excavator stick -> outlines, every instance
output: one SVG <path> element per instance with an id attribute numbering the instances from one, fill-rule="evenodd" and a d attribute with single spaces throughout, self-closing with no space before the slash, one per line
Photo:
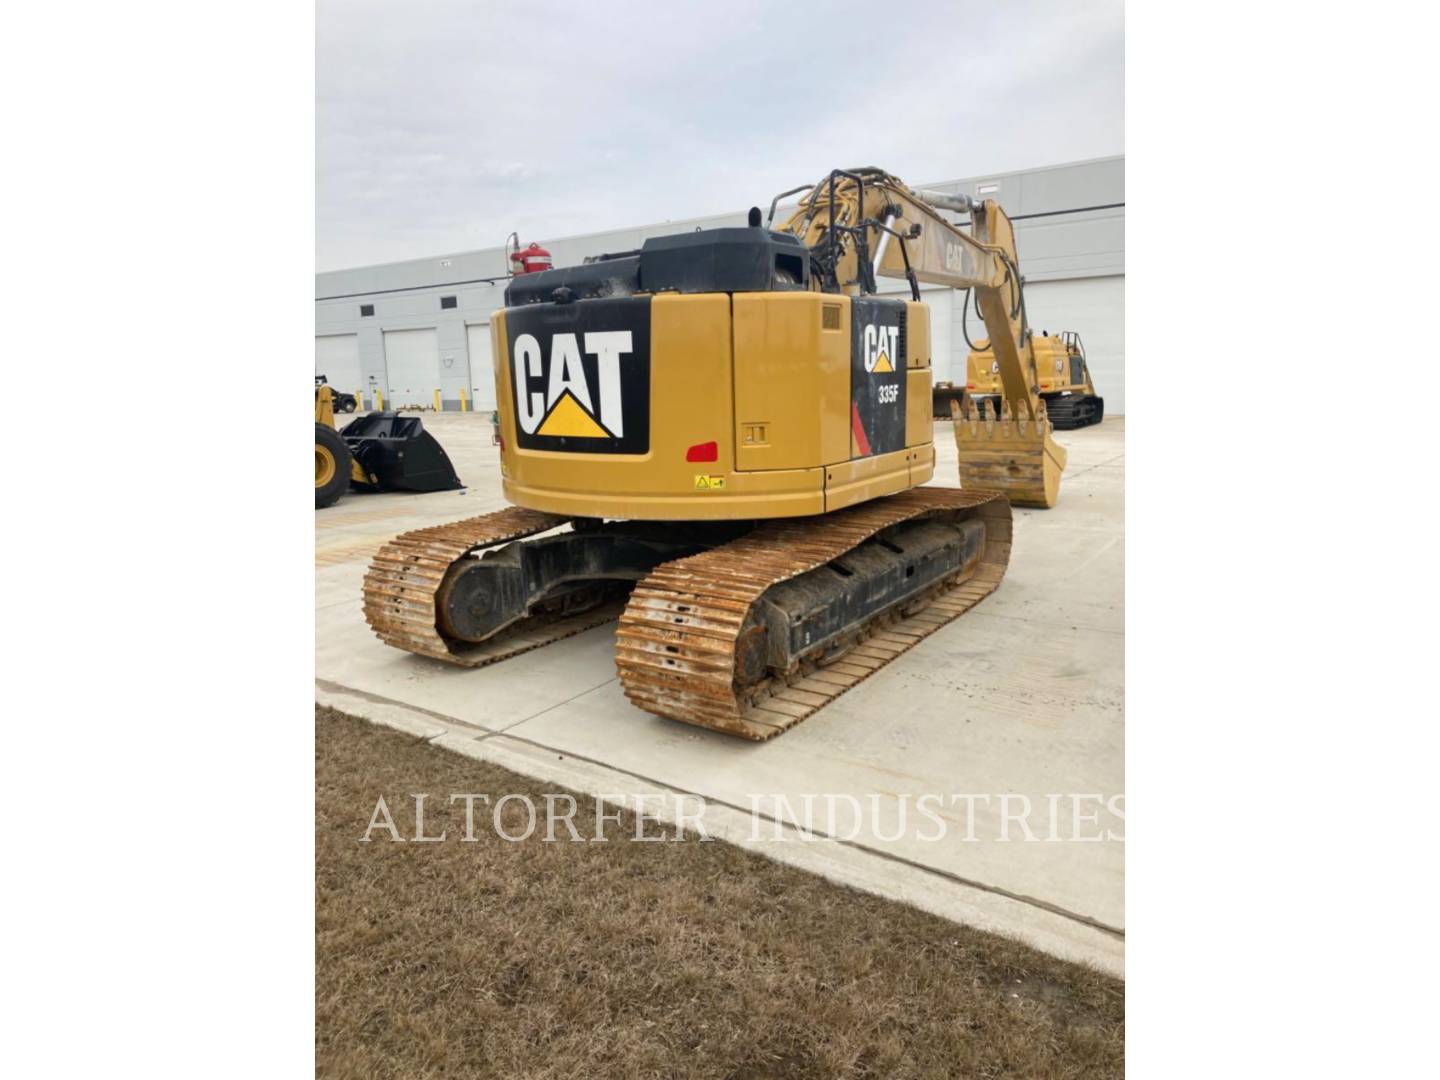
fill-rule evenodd
<path id="1" fill-rule="evenodd" d="M 959 462 L 961 489 L 1003 491 L 1014 505 L 1051 509 L 1058 499 L 1060 480 L 1067 463 L 1067 452 L 1052 438 L 1052 429 L 1043 400 L 1036 403 L 1036 418 L 1016 417 L 1005 400 L 1001 399 L 1000 414 L 987 413 L 984 405 L 952 403 L 952 416 Z"/>

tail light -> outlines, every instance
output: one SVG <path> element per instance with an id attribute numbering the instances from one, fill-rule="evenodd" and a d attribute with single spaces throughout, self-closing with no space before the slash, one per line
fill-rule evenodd
<path id="1" fill-rule="evenodd" d="M 718 460 L 718 445 L 715 440 L 690 446 L 686 451 L 686 462 L 714 462 Z"/>

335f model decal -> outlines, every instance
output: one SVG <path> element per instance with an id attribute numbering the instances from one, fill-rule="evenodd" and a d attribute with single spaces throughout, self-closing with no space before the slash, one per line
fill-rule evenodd
<path id="1" fill-rule="evenodd" d="M 852 335 L 851 404 L 852 453 L 861 457 L 903 449 L 905 445 L 905 379 L 904 336 L 905 303 L 898 301 L 856 298 L 852 303 Z"/>
<path id="2" fill-rule="evenodd" d="M 515 405 L 518 446 L 527 449 L 638 455 L 648 451 L 649 417 L 649 298 L 627 298 L 568 305 L 540 305 L 506 310 L 507 343 Z"/>

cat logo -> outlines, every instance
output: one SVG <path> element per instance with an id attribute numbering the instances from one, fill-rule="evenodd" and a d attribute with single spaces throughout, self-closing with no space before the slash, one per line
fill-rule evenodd
<path id="1" fill-rule="evenodd" d="M 899 326 L 878 326 L 872 323 L 866 325 L 864 329 L 862 354 L 865 370 L 869 373 L 892 373 L 896 370 L 893 358 L 898 354 Z"/>
<path id="2" fill-rule="evenodd" d="M 954 274 L 965 276 L 973 276 L 975 272 L 974 258 L 962 243 L 952 241 L 947 238 L 944 243 L 944 249 L 943 260 L 946 270 Z"/>
<path id="3" fill-rule="evenodd" d="M 517 444 L 521 450 L 615 454 L 645 454 L 649 448 L 649 298 L 618 299 L 599 299 L 564 305 L 534 305 L 506 310 L 505 322 Z"/>
<path id="4" fill-rule="evenodd" d="M 619 439 L 625 437 L 620 375 L 621 358 L 633 351 L 632 332 L 624 330 L 583 334 L 583 353 L 593 355 L 597 359 L 598 393 L 592 397 L 582 361 L 582 336 L 574 333 L 559 333 L 552 335 L 547 380 L 543 375 L 542 349 L 535 335 L 525 333 L 516 337 L 514 359 L 517 382 L 517 409 L 520 429 L 530 435 L 599 439 Z"/>

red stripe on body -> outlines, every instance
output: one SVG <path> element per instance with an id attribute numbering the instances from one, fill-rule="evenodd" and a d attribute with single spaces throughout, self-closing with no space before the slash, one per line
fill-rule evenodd
<path id="1" fill-rule="evenodd" d="M 852 432 L 861 456 L 870 456 L 872 452 L 858 409 L 858 404 L 852 401 Z"/>

